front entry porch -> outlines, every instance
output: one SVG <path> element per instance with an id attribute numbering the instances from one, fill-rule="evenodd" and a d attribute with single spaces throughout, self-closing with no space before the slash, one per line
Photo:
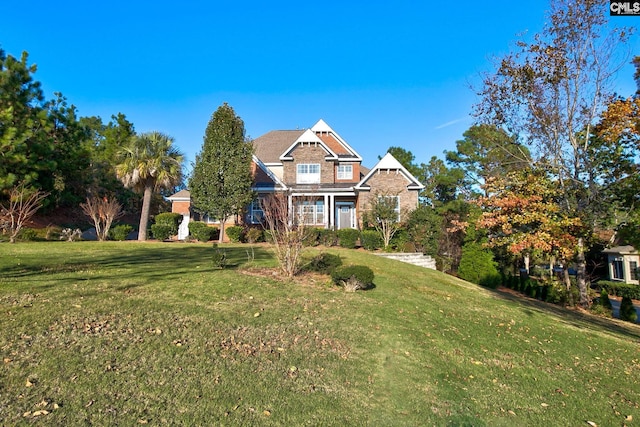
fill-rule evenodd
<path id="1" fill-rule="evenodd" d="M 304 194 L 296 193 L 289 196 L 289 209 L 294 210 L 297 216 L 303 220 L 307 226 L 308 225 L 330 229 L 357 228 L 357 220 L 355 194 L 352 198 L 342 194 L 338 196 L 333 193 L 317 194 Z"/>

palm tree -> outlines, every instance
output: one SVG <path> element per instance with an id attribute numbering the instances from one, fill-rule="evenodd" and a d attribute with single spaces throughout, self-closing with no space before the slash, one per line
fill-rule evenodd
<path id="1" fill-rule="evenodd" d="M 162 188 L 169 188 L 181 182 L 182 178 L 182 164 L 185 156 L 173 145 L 174 140 L 171 136 L 155 131 L 135 136 L 131 139 L 129 144 L 122 149 L 120 162 L 116 167 L 116 173 L 125 186 L 143 194 L 143 201 L 139 227 L 138 240 L 142 241 L 146 240 L 151 198 L 154 192 Z"/>

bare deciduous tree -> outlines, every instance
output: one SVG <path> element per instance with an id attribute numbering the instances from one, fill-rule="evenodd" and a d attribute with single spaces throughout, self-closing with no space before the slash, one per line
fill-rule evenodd
<path id="1" fill-rule="evenodd" d="M 11 189 L 8 201 L 0 205 L 0 227 L 4 232 L 9 234 L 10 243 L 15 243 L 17 236 L 22 228 L 42 206 L 42 201 L 50 194 L 42 191 L 30 189 L 23 185 L 20 185 Z"/>
<path id="2" fill-rule="evenodd" d="M 112 222 L 123 215 L 122 206 L 115 198 L 108 199 L 105 197 L 93 197 L 86 199 L 86 203 L 81 203 L 80 205 L 84 213 L 92 219 L 95 227 L 98 240 L 103 241 L 107 240 L 108 235 Z"/>
<path id="3" fill-rule="evenodd" d="M 269 195 L 261 201 L 264 214 L 265 223 L 265 227 L 270 233 L 278 261 L 283 274 L 289 277 L 293 277 L 299 270 L 306 227 L 302 210 L 295 209 L 293 206 L 289 206 L 289 198 L 287 194 L 283 193 Z"/>

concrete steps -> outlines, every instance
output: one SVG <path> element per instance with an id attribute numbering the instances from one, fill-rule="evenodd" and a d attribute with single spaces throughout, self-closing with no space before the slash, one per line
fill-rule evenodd
<path id="1" fill-rule="evenodd" d="M 436 270 L 436 263 L 434 259 L 430 256 L 419 253 L 376 253 L 376 255 L 387 258 L 392 259 L 426 268 L 432 269 Z"/>

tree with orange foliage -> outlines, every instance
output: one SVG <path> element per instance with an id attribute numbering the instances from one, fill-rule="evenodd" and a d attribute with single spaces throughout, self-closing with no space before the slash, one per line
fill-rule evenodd
<path id="1" fill-rule="evenodd" d="M 564 281 L 568 290 L 570 286 L 567 264 L 576 255 L 578 229 L 582 226 L 580 218 L 569 216 L 566 210 L 561 208 L 557 184 L 550 180 L 545 171 L 529 169 L 510 172 L 503 176 L 489 178 L 484 186 L 486 196 L 479 197 L 476 202 L 484 211 L 477 222 L 477 226 L 488 230 L 489 246 L 505 248 L 511 254 L 527 258 L 531 255 L 540 255 L 550 260 L 550 265 L 553 265 L 553 258 L 561 259 L 564 269 Z"/>

